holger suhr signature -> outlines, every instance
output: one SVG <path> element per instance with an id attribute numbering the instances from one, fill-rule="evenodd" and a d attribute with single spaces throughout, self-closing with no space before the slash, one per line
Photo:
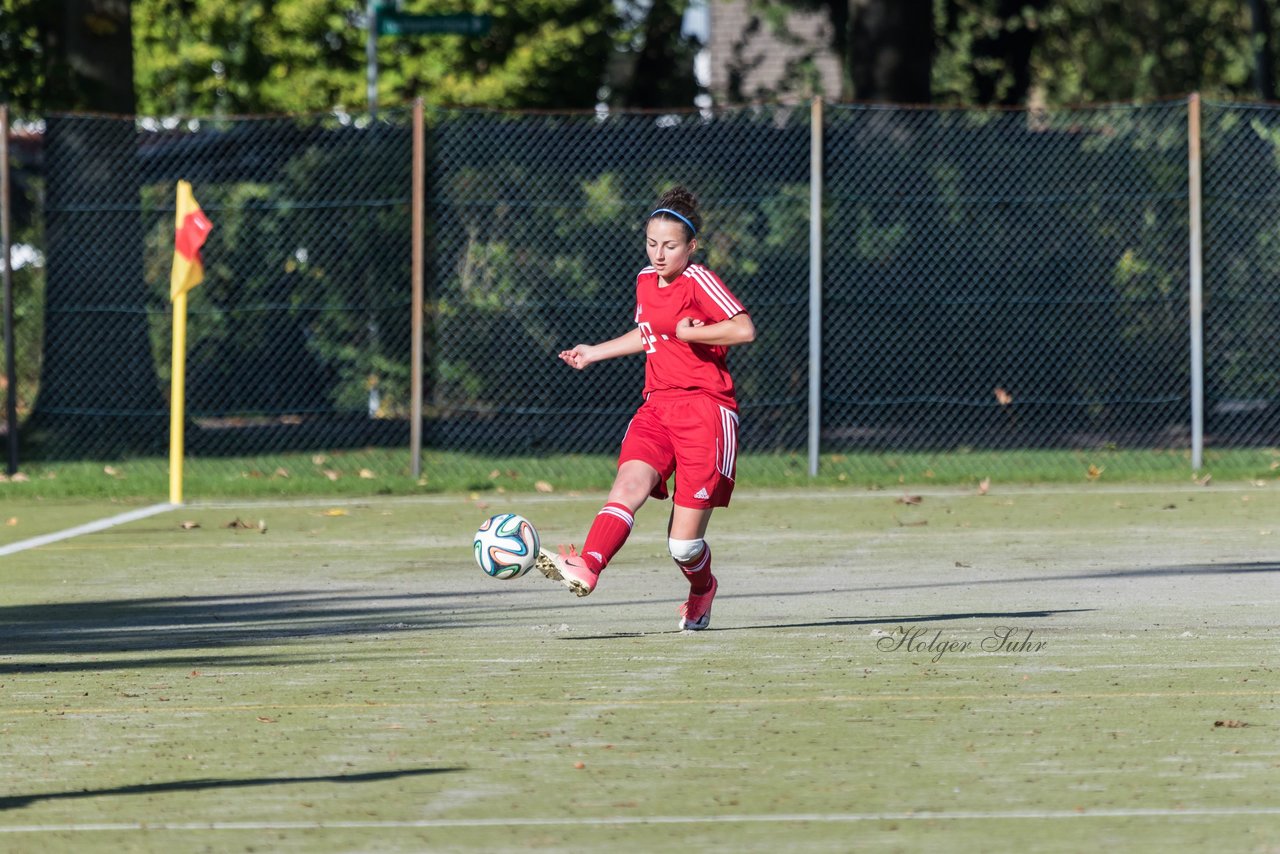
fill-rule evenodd
<path id="1" fill-rule="evenodd" d="M 899 626 L 894 632 L 878 637 L 876 647 L 883 652 L 905 651 L 912 653 L 929 653 L 933 663 L 938 663 L 947 654 L 978 650 L 989 653 L 1020 653 L 1039 652 L 1046 648 L 1048 641 L 1034 639 L 1034 630 L 1001 626 L 996 628 L 976 642 L 970 640 L 946 638 L 941 629 Z"/>

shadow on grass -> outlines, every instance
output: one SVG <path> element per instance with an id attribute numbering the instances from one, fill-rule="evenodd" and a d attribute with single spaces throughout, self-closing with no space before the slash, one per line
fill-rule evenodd
<path id="1" fill-rule="evenodd" d="M 220 664 L 279 664 L 285 659 L 279 654 L 239 656 L 225 653 L 232 647 L 276 645 L 353 636 L 368 636 L 492 623 L 493 614 L 504 614 L 519 591 L 494 589 L 456 593 L 372 593 L 350 590 L 297 590 L 241 595 L 144 598 L 22 605 L 0 607 L 0 656 L 55 655 L 105 656 L 103 660 L 44 663 L 0 661 L 0 674 L 60 670 L 98 670 L 116 667 L 172 666 L 214 661 Z M 201 649 L 200 655 L 142 660 L 126 658 L 131 653 L 177 652 Z M 300 647 L 299 653 L 314 658 L 316 650 Z"/>
<path id="2" fill-rule="evenodd" d="M 266 666 L 326 659 L 302 642 L 448 629 L 472 629 L 508 625 L 534 615 L 556 612 L 568 603 L 552 596 L 564 589 L 536 584 L 519 588 L 505 586 L 454 592 L 370 593 L 362 589 L 293 590 L 222 596 L 164 597 L 0 606 L 0 674 L 90 671 L 149 667 Z M 865 592 L 1013 584 L 1031 586 L 1048 582 L 1121 581 L 1197 576 L 1254 575 L 1280 572 L 1280 561 L 1260 561 L 1125 568 L 1011 577 L 937 579 L 901 584 L 881 584 L 859 587 L 726 593 L 724 598 L 845 597 Z M 741 629 L 812 628 L 971 619 L 1038 619 L 1067 611 L 1031 610 L 1019 612 L 963 613 L 902 617 L 874 616 L 735 627 Z M 3 661 L 6 656 L 56 656 L 80 656 L 70 661 Z M 572 636 L 571 640 L 636 637 L 662 632 L 622 632 L 600 636 Z M 639 600 L 592 603 L 593 607 L 623 608 L 653 603 Z M 235 647 L 274 646 L 270 653 L 237 655 Z M 296 655 L 278 649 L 297 643 Z M 144 659 L 139 653 L 171 653 Z"/>
<path id="3" fill-rule="evenodd" d="M 1034 610 L 1007 612 L 963 612 L 959 613 L 838 619 L 819 621 L 727 627 L 721 630 L 731 631 L 769 629 L 814 628 L 849 626 L 893 625 L 978 619 L 991 620 L 1008 620 L 1041 619 L 1062 614 L 1089 612 L 1097 609 L 1090 608 L 1054 610 Z"/>
<path id="4" fill-rule="evenodd" d="M 943 614 L 854 618 L 788 623 L 773 623 L 749 625 L 738 625 L 720 628 L 712 627 L 709 631 L 725 632 L 732 631 L 838 627 L 842 626 L 883 625 L 894 625 L 976 619 L 1024 619 L 1045 618 L 1060 614 L 1087 612 L 1095 610 L 1090 608 L 1056 610 L 1034 610 L 1010 612 L 967 612 Z M 627 632 L 590 636 L 568 636 L 560 639 L 573 641 L 614 639 L 662 634 L 681 634 L 680 629 L 671 631 L 651 632 Z"/>
<path id="5" fill-rule="evenodd" d="M 1280 561 L 1260 561 L 1255 562 L 1235 562 L 1216 564 L 1196 564 L 1110 569 L 1076 573 L 979 579 L 965 578 L 954 581 L 932 581 L 913 584 L 877 585 L 863 589 L 868 591 L 924 589 L 955 586 L 973 586 L 1011 584 L 1031 584 L 1055 581 L 1077 581 L 1118 580 L 1203 575 L 1207 576 L 1241 574 L 1280 573 Z"/>
<path id="6" fill-rule="evenodd" d="M 808 596 L 839 595 L 884 591 L 1013 584 L 1030 585 L 1047 582 L 1125 580 L 1201 575 L 1206 576 L 1271 573 L 1280 572 L 1280 561 L 1260 561 L 1213 564 L 1193 564 L 1136 568 L 1124 568 L 1076 573 L 977 579 L 966 577 L 951 581 L 932 580 L 909 584 L 877 585 L 854 588 L 831 588 L 823 590 L 794 590 L 753 593 L 724 594 L 723 599 L 803 597 Z M 1092 607 L 1060 610 L 1033 610 L 1014 612 L 969 612 L 925 615 L 842 618 L 818 621 L 760 624 L 719 628 L 713 627 L 711 631 L 730 631 L 877 625 L 977 619 L 1021 619 L 1044 618 L 1059 614 L 1076 613 L 1097 610 Z M 664 630 L 652 632 L 622 632 L 599 635 L 575 635 L 560 638 L 569 641 L 618 639 L 681 632 Z"/>
<path id="7" fill-rule="evenodd" d="M 109 788 L 20 795 L 0 796 L 0 811 L 20 808 L 43 801 L 78 799 L 127 795 L 148 795 L 172 792 L 199 791 L 315 783 L 357 784 L 461 771 L 466 769 L 457 767 L 407 769 L 353 774 L 299 777 L 232 779 L 197 779 L 132 785 Z"/>

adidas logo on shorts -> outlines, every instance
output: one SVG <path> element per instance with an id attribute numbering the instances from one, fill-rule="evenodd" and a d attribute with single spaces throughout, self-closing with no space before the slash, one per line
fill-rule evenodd
<path id="1" fill-rule="evenodd" d="M 705 487 L 701 487 L 694 495 L 694 498 L 698 499 L 705 500 L 709 499 L 709 495 Z"/>

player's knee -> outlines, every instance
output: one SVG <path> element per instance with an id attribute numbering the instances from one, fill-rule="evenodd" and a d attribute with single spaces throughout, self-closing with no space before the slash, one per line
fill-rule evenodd
<path id="1" fill-rule="evenodd" d="M 682 564 L 691 562 L 701 554 L 706 543 L 702 538 L 689 540 L 669 538 L 668 542 L 670 554 L 675 561 Z"/>
<path id="2" fill-rule="evenodd" d="M 643 502 L 657 485 L 659 478 L 657 472 L 647 465 L 638 465 L 629 463 L 624 465 L 619 470 L 615 478 L 611 493 L 612 500 L 619 500 L 630 505 Z"/>

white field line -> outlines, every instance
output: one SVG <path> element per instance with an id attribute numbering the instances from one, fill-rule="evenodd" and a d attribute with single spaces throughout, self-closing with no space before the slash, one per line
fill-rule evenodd
<path id="1" fill-rule="evenodd" d="M 259 831 L 349 829 L 444 829 L 448 828 L 571 827 L 717 824 L 850 823 L 893 821 L 980 821 L 1025 820 L 1041 821 L 1107 819 L 1223 818 L 1257 816 L 1280 816 L 1280 807 L 1156 808 L 1002 811 L 828 813 L 760 815 L 645 816 L 530 818 L 429 819 L 398 821 L 216 822 L 135 822 L 64 824 L 0 825 L 0 833 L 38 833 L 160 831 Z"/>
<path id="2" fill-rule="evenodd" d="M 83 535 L 102 531 L 113 527 L 142 519 L 175 509 L 177 505 L 161 503 L 59 531 L 0 546 L 0 556 L 5 556 Z"/>

